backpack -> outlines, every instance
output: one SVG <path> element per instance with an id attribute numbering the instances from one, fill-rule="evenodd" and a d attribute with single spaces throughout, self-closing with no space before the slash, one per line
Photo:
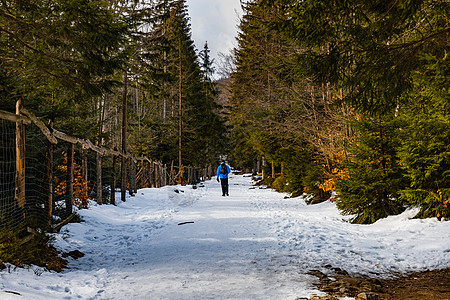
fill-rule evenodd
<path id="1" fill-rule="evenodd" d="M 226 174 L 228 173 L 227 167 L 225 163 L 224 163 L 222 164 L 221 165 L 221 171 L 220 173 L 225 175 Z"/>

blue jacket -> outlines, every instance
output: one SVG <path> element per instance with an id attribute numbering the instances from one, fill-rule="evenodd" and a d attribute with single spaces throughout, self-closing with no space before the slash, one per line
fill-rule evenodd
<path id="1" fill-rule="evenodd" d="M 228 174 L 230 173 L 230 169 L 228 165 L 226 165 L 227 169 L 227 173 L 226 174 L 222 174 L 221 171 L 221 165 L 219 165 L 217 169 L 216 175 L 217 173 L 217 178 L 228 178 Z"/>

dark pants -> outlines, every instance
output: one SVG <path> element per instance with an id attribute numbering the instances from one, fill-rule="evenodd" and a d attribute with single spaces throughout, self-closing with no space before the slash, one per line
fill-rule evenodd
<path id="1" fill-rule="evenodd" d="M 228 197 L 229 191 L 228 178 L 221 178 L 220 181 L 221 181 L 222 193 L 223 196 L 227 195 Z"/>

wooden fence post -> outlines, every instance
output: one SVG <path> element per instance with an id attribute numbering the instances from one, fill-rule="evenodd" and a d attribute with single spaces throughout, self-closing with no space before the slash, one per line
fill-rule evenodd
<path id="1" fill-rule="evenodd" d="M 116 181 L 116 174 L 117 156 L 115 155 L 113 155 L 112 175 L 111 178 L 111 190 L 110 201 L 112 205 L 116 205 L 115 200 Z M 116 147 L 114 150 L 117 151 Z"/>
<path id="2" fill-rule="evenodd" d="M 23 218 L 25 219 L 25 200 L 26 202 L 25 193 L 25 124 L 22 122 L 16 122 L 16 161 L 15 200 L 19 209 L 21 209 Z M 20 111 L 23 106 L 23 100 L 21 99 L 16 102 L 16 114 L 21 115 Z"/>
<path id="3" fill-rule="evenodd" d="M 158 169 L 159 165 L 155 163 L 154 162 L 154 167 L 155 187 L 157 188 L 161 187 L 159 185 L 159 171 Z"/>
<path id="4" fill-rule="evenodd" d="M 73 162 L 74 164 L 74 144 L 70 143 L 69 142 L 67 153 L 67 171 L 68 173 L 66 186 L 67 188 L 67 196 L 65 201 L 66 205 L 66 214 L 68 215 L 72 214 L 73 197 L 74 191 L 73 185 L 74 177 Z"/>
<path id="5" fill-rule="evenodd" d="M 164 170 L 163 175 L 164 173 L 163 180 L 163 186 L 166 186 L 167 184 L 167 166 L 168 165 L 164 164 Z"/>
<path id="6" fill-rule="evenodd" d="M 128 169 L 127 175 L 128 177 L 128 188 L 129 194 L 130 196 L 134 196 L 133 177 L 133 172 L 132 159 L 130 158 L 127 159 Z"/>
<path id="7" fill-rule="evenodd" d="M 169 184 L 171 185 L 175 183 L 174 176 L 174 163 L 172 159 L 170 170 L 169 179 Z"/>
<path id="8" fill-rule="evenodd" d="M 152 185 L 152 163 L 150 162 L 148 162 L 148 184 L 149 188 L 150 188 L 154 187 Z"/>
<path id="9" fill-rule="evenodd" d="M 88 154 L 87 149 L 84 145 L 82 148 L 82 164 L 81 162 L 82 176 L 83 180 L 86 184 L 88 181 Z"/>
<path id="10" fill-rule="evenodd" d="M 97 152 L 96 157 L 97 155 L 96 162 L 97 165 L 96 168 L 97 177 L 96 175 L 97 181 L 96 179 L 97 191 L 97 204 L 102 205 L 102 157 L 101 153 Z"/>
<path id="11" fill-rule="evenodd" d="M 132 159 L 131 158 L 132 170 L 132 186 L 133 194 L 136 194 L 137 192 L 137 166 L 134 160 Z"/>
<path id="12" fill-rule="evenodd" d="M 53 211 L 53 156 L 54 146 L 51 142 L 47 140 L 47 157 L 46 170 L 47 192 L 47 201 L 45 207 L 46 205 L 47 216 L 48 220 L 47 221 L 48 226 L 51 226 Z M 52 124 L 50 124 L 50 127 L 52 127 Z"/>
<path id="13" fill-rule="evenodd" d="M 126 166 L 127 160 L 125 156 L 122 156 L 121 161 L 121 199 L 124 203 L 126 201 L 126 197 L 127 179 L 127 170 Z"/>
<path id="14" fill-rule="evenodd" d="M 146 168 L 144 160 L 143 160 L 141 161 L 140 162 L 140 170 L 136 173 L 138 173 L 137 179 L 138 177 L 137 183 L 138 187 L 144 188 L 146 187 L 146 183 L 145 176 L 146 175 L 145 168 Z"/>

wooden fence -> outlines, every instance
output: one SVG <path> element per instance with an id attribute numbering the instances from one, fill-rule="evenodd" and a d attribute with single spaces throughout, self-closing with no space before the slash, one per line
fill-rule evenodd
<path id="1" fill-rule="evenodd" d="M 129 153 L 125 153 L 97 145 L 89 140 L 71 136 L 55 129 L 52 124 L 46 125 L 32 113 L 23 107 L 22 103 L 18 100 L 15 114 L 0 110 L 0 118 L 15 123 L 15 149 L 10 151 L 14 153 L 15 166 L 13 183 L 14 187 L 10 192 L 1 190 L 5 186 L 2 182 L 8 180 L 3 178 L 0 183 L 0 229 L 23 223 L 29 224 L 33 214 L 29 212 L 31 208 L 40 210 L 38 226 L 47 230 L 56 230 L 63 220 L 72 214 L 74 203 L 82 207 L 86 204 L 86 199 L 77 195 L 82 189 L 84 194 L 90 194 L 95 196 L 95 201 L 99 204 L 116 204 L 116 187 L 120 176 L 121 201 L 125 201 L 127 190 L 130 195 L 134 195 L 139 188 L 152 187 L 158 187 L 177 184 L 196 184 L 202 179 L 210 178 L 214 174 L 214 170 L 211 166 L 200 169 L 186 166 L 181 168 L 165 164 L 147 157 L 135 157 Z M 45 158 L 39 159 L 46 162 L 38 168 L 42 174 L 31 179 L 42 177 L 37 184 L 42 191 L 37 202 L 29 203 L 31 198 L 27 196 L 29 183 L 27 179 L 26 168 L 27 161 L 25 152 L 27 143 L 26 128 L 34 124 L 46 138 L 45 147 Z M 95 192 L 88 192 L 88 154 L 95 157 Z M 63 166 L 55 166 L 54 150 L 57 146 L 65 149 L 65 160 Z M 63 209 L 56 209 L 56 202 L 55 195 L 65 193 Z M 77 157 L 81 163 L 77 164 L 75 160 L 75 147 L 81 148 L 81 158 Z M 64 176 L 56 174 L 57 167 L 65 172 Z M 0 153 L 0 163 L 7 156 Z M 55 222 L 55 215 L 59 215 L 59 221 Z M 106 163 L 108 175 L 104 176 Z M 105 187 L 109 195 L 104 195 Z M 6 147 L 0 145 L 0 151 Z M 119 163 L 121 172 L 117 172 Z"/>

